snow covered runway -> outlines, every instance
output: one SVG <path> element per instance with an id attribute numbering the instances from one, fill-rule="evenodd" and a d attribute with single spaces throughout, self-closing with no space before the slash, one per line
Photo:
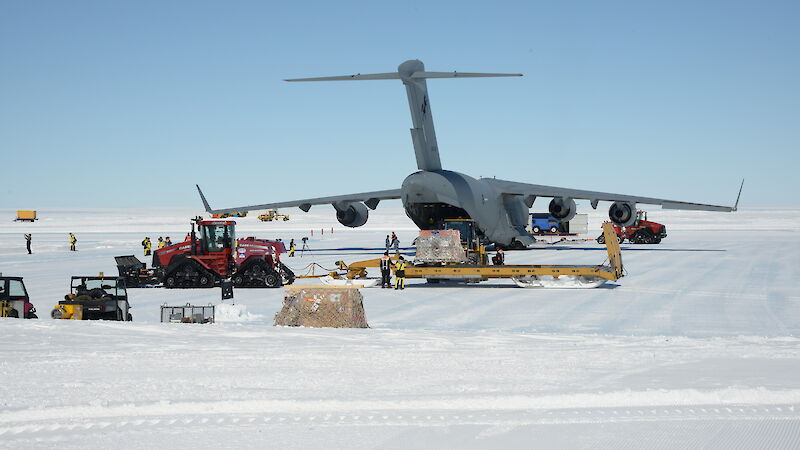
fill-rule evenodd
<path id="1" fill-rule="evenodd" d="M 800 264 L 800 210 L 782 210 L 763 226 L 763 211 L 743 211 L 730 215 L 657 211 L 671 235 L 660 245 L 622 246 L 628 276 L 608 288 L 582 291 L 519 289 L 509 282 L 494 282 L 483 287 L 412 284 L 405 292 L 365 288 L 365 306 L 371 329 L 355 330 L 272 328 L 272 315 L 279 310 L 281 290 L 236 290 L 236 300 L 248 313 L 211 326 L 157 323 L 160 303 L 219 302 L 219 290 L 131 289 L 134 323 L 0 320 L 0 376 L 0 448 L 164 447 L 187 448 L 310 446 L 334 448 L 393 447 L 441 448 L 620 447 L 763 447 L 796 448 L 800 437 L 800 302 L 796 286 Z M 140 254 L 137 244 L 144 236 L 183 236 L 190 213 L 165 219 L 131 222 L 123 212 L 96 211 L 77 222 L 71 212 L 52 213 L 53 222 L 0 225 L 0 272 L 23 276 L 42 318 L 64 293 L 70 274 L 116 273 L 113 255 Z M 377 250 L 330 251 L 343 247 L 376 248 L 392 229 L 408 244 L 415 232 L 399 210 L 381 207 L 365 228 L 315 235 L 305 256 L 286 261 L 297 271 L 312 260 L 329 268 L 337 258 L 352 261 L 372 256 Z M 507 254 L 509 262 L 599 264 L 604 258 L 603 248 L 589 241 Z M 240 221 L 239 236 L 296 238 L 331 226 L 332 215 L 321 211 L 278 224 L 261 224 L 249 218 Z M 77 233 L 79 253 L 66 252 L 64 231 Z M 22 232 L 34 232 L 34 255 L 23 254 Z"/>

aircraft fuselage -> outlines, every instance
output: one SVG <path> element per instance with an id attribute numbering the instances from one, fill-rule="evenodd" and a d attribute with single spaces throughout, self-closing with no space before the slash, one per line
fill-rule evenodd
<path id="1" fill-rule="evenodd" d="M 433 229 L 439 227 L 443 219 L 469 218 L 474 220 L 478 228 L 489 241 L 506 246 L 512 245 L 513 241 L 526 245 L 534 241 L 524 230 L 528 217 L 528 209 L 520 196 L 507 196 L 500 193 L 488 183 L 461 173 L 445 170 L 419 171 L 410 175 L 403 181 L 401 198 L 407 215 L 421 229 Z"/>

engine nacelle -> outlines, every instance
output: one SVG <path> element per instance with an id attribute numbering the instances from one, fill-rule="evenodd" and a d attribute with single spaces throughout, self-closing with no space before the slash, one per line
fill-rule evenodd
<path id="1" fill-rule="evenodd" d="M 614 202 L 609 209 L 609 219 L 616 225 L 625 227 L 632 225 L 636 219 L 636 206 L 634 203 L 622 202 Z"/>
<path id="2" fill-rule="evenodd" d="M 575 216 L 577 207 L 575 202 L 572 198 L 557 197 L 552 199 L 549 205 L 549 214 L 560 222 L 568 222 Z"/>
<path id="3" fill-rule="evenodd" d="M 343 203 L 335 204 L 333 205 L 336 210 L 336 216 L 338 221 L 343 225 L 349 227 L 359 227 L 363 225 L 367 222 L 369 213 L 366 205 L 360 202 L 354 203 L 345 202 Z"/>

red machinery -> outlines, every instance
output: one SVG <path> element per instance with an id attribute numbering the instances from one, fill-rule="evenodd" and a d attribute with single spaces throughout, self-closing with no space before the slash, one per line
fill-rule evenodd
<path id="1" fill-rule="evenodd" d="M 190 240 L 156 250 L 153 259 L 153 267 L 157 269 L 166 288 L 209 288 L 230 277 L 236 287 L 276 287 L 294 282 L 294 275 L 290 269 L 280 262 L 279 254 L 286 252 L 282 242 L 257 239 L 253 237 L 235 240 L 235 222 L 230 220 L 193 220 Z M 195 230 L 195 223 L 199 232 L 199 239 Z"/>
<path id="2" fill-rule="evenodd" d="M 637 211 L 635 221 L 632 225 L 625 227 L 621 227 L 615 224 L 613 224 L 616 233 L 621 244 L 625 239 L 634 244 L 659 244 L 661 240 L 667 236 L 665 225 L 647 220 L 647 212 L 643 211 Z M 597 239 L 598 243 L 603 244 L 606 242 L 602 233 Z"/>

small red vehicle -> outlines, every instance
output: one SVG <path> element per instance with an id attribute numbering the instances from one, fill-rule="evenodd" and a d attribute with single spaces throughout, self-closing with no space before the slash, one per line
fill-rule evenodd
<path id="1" fill-rule="evenodd" d="M 667 236 L 666 227 L 662 224 L 647 220 L 647 212 L 643 211 L 637 211 L 635 220 L 633 224 L 627 227 L 623 227 L 613 224 L 614 229 L 621 244 L 626 238 L 630 243 L 637 244 L 659 244 L 661 240 Z M 602 233 L 597 239 L 598 243 L 603 244 L 606 242 Z"/>
<path id="2" fill-rule="evenodd" d="M 30 299 L 24 284 L 22 277 L 5 277 L 0 275 L 0 317 L 32 319 L 38 318 L 35 307 L 30 303 Z"/>
<path id="3" fill-rule="evenodd" d="M 156 250 L 153 257 L 153 266 L 158 272 L 165 288 L 209 288 L 218 285 L 222 280 L 230 278 L 236 287 L 279 287 L 284 284 L 291 284 L 294 280 L 295 276 L 290 269 L 280 262 L 279 254 L 286 251 L 282 242 L 259 239 L 252 237 L 235 240 L 235 222 L 231 220 L 198 220 L 193 221 L 189 240 Z M 199 232 L 199 238 L 195 230 L 195 223 Z"/>

